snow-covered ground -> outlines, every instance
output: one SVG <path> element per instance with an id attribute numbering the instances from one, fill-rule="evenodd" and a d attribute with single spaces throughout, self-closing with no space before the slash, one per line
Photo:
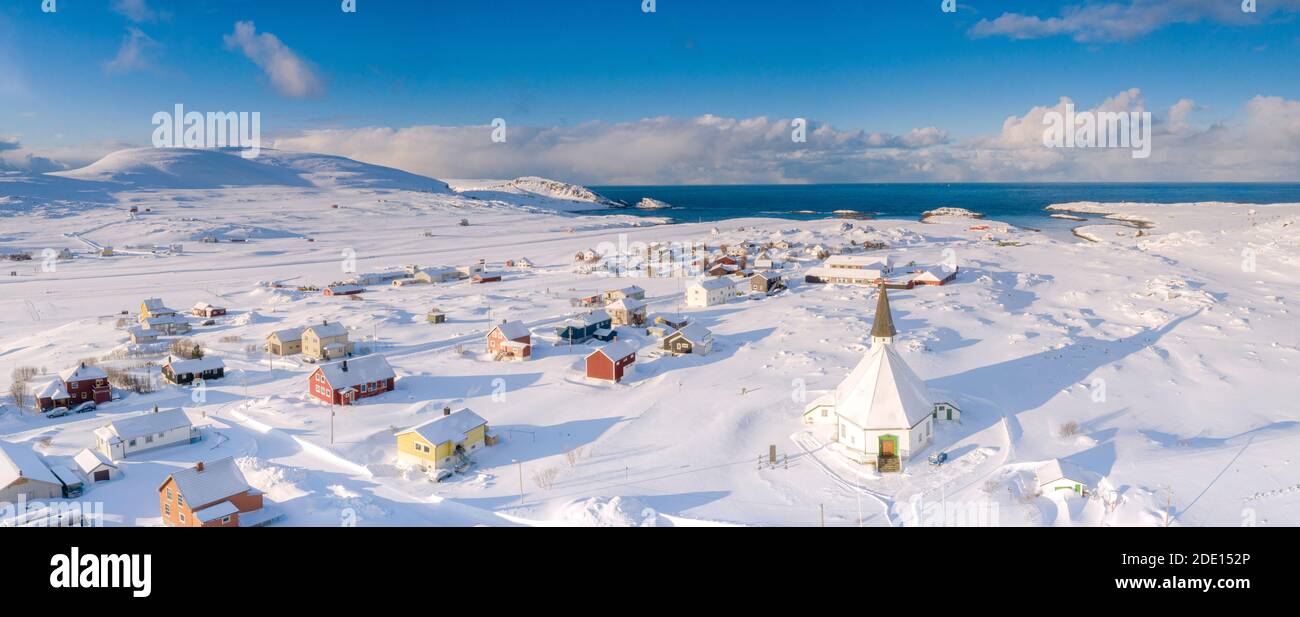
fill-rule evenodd
<path id="1" fill-rule="evenodd" d="M 210 161 L 129 153 L 62 177 L 0 177 L 0 250 L 35 252 L 32 262 L 4 262 L 0 285 L 0 384 L 7 393 L 12 369 L 29 366 L 55 373 L 87 357 L 108 365 L 158 364 L 165 350 L 130 347 L 126 333 L 143 298 L 157 296 L 179 310 L 201 301 L 228 307 L 231 313 L 189 334 L 227 364 L 227 378 L 211 382 L 201 404 L 184 387 L 124 396 L 91 414 L 52 419 L 7 407 L 0 415 L 0 438 L 32 445 L 51 463 L 62 463 L 95 440 L 91 432 L 110 418 L 158 407 L 183 407 L 206 425 L 204 441 L 125 461 L 123 478 L 90 488 L 84 499 L 103 502 L 108 525 L 157 524 L 157 487 L 169 471 L 229 454 L 238 457 L 247 478 L 287 515 L 281 525 L 818 525 L 998 524 L 1003 525 L 1163 525 L 1168 507 L 1176 525 L 1300 524 L 1300 467 L 1292 460 L 1300 444 L 1300 328 L 1290 311 L 1300 300 L 1300 205 L 1177 204 L 1071 204 L 1070 210 L 1113 213 L 1118 223 L 1081 230 L 1097 241 L 1065 241 L 991 221 L 936 216 L 926 222 L 748 219 L 671 226 L 632 216 L 584 216 L 571 212 L 593 204 L 583 193 L 533 178 L 514 183 L 412 180 L 393 170 L 271 151 L 256 186 L 208 170 Z M 949 462 L 933 468 L 920 456 L 898 474 L 878 475 L 839 456 L 830 437 L 800 423 L 804 402 L 839 383 L 866 350 L 875 300 L 868 288 L 803 284 L 797 270 L 817 264 L 802 248 L 847 246 L 882 241 L 898 261 L 928 265 L 954 259 L 962 271 L 950 285 L 891 292 L 898 350 L 937 396 L 963 409 L 962 423 L 941 423 L 931 452 L 948 452 Z M 702 309 L 682 309 L 682 278 L 617 279 L 575 272 L 574 254 L 625 236 L 627 242 L 792 242 L 788 292 Z M 715 332 L 713 354 L 670 358 L 653 350 L 654 339 L 624 327 L 623 336 L 642 347 L 633 376 L 616 386 L 587 381 L 580 368 L 589 346 L 555 346 L 552 326 L 571 312 L 570 298 L 634 283 L 648 290 L 651 311 L 684 311 Z M 297 358 L 267 358 L 260 345 L 270 331 L 326 320 L 344 323 L 359 346 L 385 354 L 399 374 L 397 390 L 339 411 L 331 429 L 329 408 L 306 396 L 310 365 Z M 438 414 L 444 405 L 469 407 L 488 420 L 501 443 L 475 453 L 476 466 L 442 484 L 397 467 L 394 433 Z M 401 266 L 467 265 L 483 258 L 504 282 L 371 287 L 359 301 L 292 290 Z M 1033 469 L 1055 457 L 1084 469 L 1095 499 L 1036 496 Z M 506 317 L 533 328 L 533 360 L 495 363 L 482 352 L 486 329 Z M 43 248 L 77 253 L 46 268 Z M 424 316 L 433 306 L 448 312 L 447 324 L 428 324 Z M 145 247 L 184 244 L 181 254 L 156 254 Z M 503 266 L 522 257 L 536 264 L 531 270 Z M 775 444 L 778 464 L 760 463 Z"/>

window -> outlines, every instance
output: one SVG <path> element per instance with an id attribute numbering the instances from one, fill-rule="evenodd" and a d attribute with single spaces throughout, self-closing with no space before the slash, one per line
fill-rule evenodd
<path id="1" fill-rule="evenodd" d="M 166 493 L 167 497 L 167 500 L 170 501 L 173 499 L 173 490 L 169 488 Z"/>
<path id="2" fill-rule="evenodd" d="M 137 445 L 137 441 L 133 439 L 128 442 L 128 444 L 129 446 L 134 447 Z"/>
<path id="3" fill-rule="evenodd" d="M 224 524 L 229 524 L 231 521 L 231 517 L 232 516 L 229 515 L 225 516 L 221 519 L 223 525 Z"/>
<path id="4" fill-rule="evenodd" d="M 166 516 L 170 516 L 171 514 L 170 508 L 170 504 L 166 503 L 163 506 L 164 515 Z"/>
<path id="5" fill-rule="evenodd" d="M 152 443 L 153 441 L 153 435 L 149 435 L 145 437 L 145 442 L 148 443 Z"/>
<path id="6" fill-rule="evenodd" d="M 184 512 L 180 512 L 178 513 L 179 517 L 179 521 L 183 523 L 186 522 L 186 516 Z"/>

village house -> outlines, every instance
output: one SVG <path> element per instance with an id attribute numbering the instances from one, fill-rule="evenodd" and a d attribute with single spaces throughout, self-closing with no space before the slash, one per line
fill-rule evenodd
<path id="1" fill-rule="evenodd" d="M 895 333 L 886 290 L 881 285 L 871 334 L 872 342 L 870 350 L 847 377 L 834 391 L 816 399 L 805 408 L 802 420 L 807 424 L 821 424 L 834 426 L 834 437 L 849 457 L 858 462 L 875 465 L 880 471 L 899 471 L 902 463 L 926 448 L 933 440 L 934 407 L 929 390 L 893 347 Z"/>
<path id="2" fill-rule="evenodd" d="M 525 257 L 519 259 L 515 262 L 515 266 L 519 268 L 526 269 L 530 269 L 535 266 L 534 262 Z"/>
<path id="3" fill-rule="evenodd" d="M 925 268 L 916 271 L 910 280 L 915 285 L 942 286 L 955 279 L 958 273 L 959 268 L 955 267 L 950 272 L 945 269 L 935 268 Z"/>
<path id="4" fill-rule="evenodd" d="M 209 318 L 226 315 L 228 312 L 226 308 L 214 306 L 208 303 L 202 302 L 194 305 L 191 310 L 191 314 L 195 316 Z"/>
<path id="5" fill-rule="evenodd" d="M 142 301 L 139 312 L 139 320 L 143 322 L 145 319 L 153 317 L 172 317 L 178 315 L 178 311 L 165 306 L 162 300 L 158 298 L 148 298 Z"/>
<path id="6" fill-rule="evenodd" d="M 400 278 L 392 281 L 392 286 L 397 287 L 403 287 L 422 284 L 426 284 L 423 282 L 416 278 Z"/>
<path id="7" fill-rule="evenodd" d="M 471 284 L 479 284 L 497 282 L 502 282 L 502 275 L 498 273 L 476 273 L 471 278 Z"/>
<path id="8" fill-rule="evenodd" d="M 495 360 L 525 360 L 531 356 L 531 333 L 525 325 L 518 321 L 503 321 L 491 329 L 486 338 L 486 345 L 487 353 L 493 355 Z"/>
<path id="9" fill-rule="evenodd" d="M 562 323 L 557 329 L 557 334 L 563 343 L 577 344 L 582 343 L 597 337 L 599 331 L 603 330 L 608 331 L 612 329 L 612 317 L 604 310 L 597 310 L 591 312 L 574 316 Z"/>
<path id="10" fill-rule="evenodd" d="M 734 287 L 734 282 L 726 278 L 697 280 L 686 288 L 685 297 L 685 306 L 701 308 L 723 304 L 735 296 Z"/>
<path id="11" fill-rule="evenodd" d="M 209 356 L 195 359 L 181 359 L 173 360 L 169 357 L 161 370 L 162 375 L 168 382 L 179 385 L 188 385 L 197 379 L 204 381 L 224 378 L 224 362 L 219 358 Z"/>
<path id="12" fill-rule="evenodd" d="M 334 284 L 326 287 L 322 294 L 327 297 L 344 296 L 356 296 L 361 294 L 366 291 L 364 287 L 354 284 Z"/>
<path id="13" fill-rule="evenodd" d="M 304 326 L 274 331 L 268 336 L 266 346 L 269 353 L 279 356 L 288 356 L 302 353 L 302 335 L 305 330 Z"/>
<path id="14" fill-rule="evenodd" d="M 23 499 L 28 501 L 60 498 L 63 493 L 63 484 L 31 447 L 24 443 L 16 443 L 0 440 L 0 503 L 16 503 Z"/>
<path id="15" fill-rule="evenodd" d="M 1038 492 L 1044 495 L 1088 496 L 1088 485 L 1084 479 L 1086 474 L 1076 465 L 1056 459 L 1052 459 L 1041 464 L 1036 468 L 1035 475 Z"/>
<path id="16" fill-rule="evenodd" d="M 320 365 L 309 377 L 309 394 L 315 398 L 326 403 L 341 405 L 351 405 L 362 399 L 376 396 L 395 389 L 396 374 L 383 355 L 373 355 Z"/>
<path id="17" fill-rule="evenodd" d="M 171 315 L 156 316 L 144 318 L 140 322 L 141 326 L 146 329 L 155 331 L 165 335 L 180 335 L 188 333 L 192 330 L 192 326 L 182 315 Z"/>
<path id="18" fill-rule="evenodd" d="M 637 348 L 626 340 L 609 344 L 588 354 L 585 359 L 586 376 L 591 379 L 619 382 L 632 370 L 636 359 Z"/>
<path id="19" fill-rule="evenodd" d="M 490 435 L 487 421 L 467 407 L 454 411 L 445 406 L 440 416 L 396 434 L 399 464 L 416 467 L 428 471 L 444 469 L 462 470 L 471 464 L 470 454 L 480 448 L 492 444 L 495 439 Z"/>
<path id="20" fill-rule="evenodd" d="M 201 433 L 181 408 L 161 412 L 155 407 L 154 411 L 134 416 L 116 419 L 94 431 L 97 439 L 96 449 L 114 462 L 154 449 L 198 442 L 201 438 Z"/>
<path id="21" fill-rule="evenodd" d="M 457 280 L 461 278 L 460 272 L 454 268 L 446 267 L 438 267 L 434 268 L 426 268 L 421 270 L 413 276 L 418 281 L 431 284 Z"/>
<path id="22" fill-rule="evenodd" d="M 98 451 L 84 448 L 73 457 L 78 470 L 88 482 L 95 483 L 109 481 L 120 477 L 121 473 L 120 468 L 104 455 Z"/>
<path id="23" fill-rule="evenodd" d="M 357 275 L 345 281 L 345 283 L 362 286 L 380 285 L 384 285 L 407 276 L 407 272 L 403 271 L 388 271 L 376 273 L 366 273 Z"/>
<path id="24" fill-rule="evenodd" d="M 647 301 L 630 298 L 620 298 L 606 305 L 605 310 L 611 317 L 613 325 L 621 325 L 640 326 L 645 324 L 647 315 Z"/>
<path id="25" fill-rule="evenodd" d="M 770 294 L 785 288 L 784 281 L 780 274 L 772 271 L 755 272 L 749 279 L 751 291 L 762 293 Z"/>
<path id="26" fill-rule="evenodd" d="M 55 378 L 35 387 L 32 394 L 39 410 L 45 412 L 58 408 L 71 407 L 73 403 L 61 379 Z"/>
<path id="27" fill-rule="evenodd" d="M 645 300 L 646 296 L 645 290 L 640 287 L 635 285 L 625 287 L 606 291 L 603 295 L 604 302 L 610 302 L 622 299 Z"/>
<path id="28" fill-rule="evenodd" d="M 664 337 L 662 344 L 663 349 L 677 355 L 693 354 L 700 355 L 706 355 L 711 351 L 713 343 L 713 336 L 710 330 L 697 323 L 690 323 Z"/>
<path id="29" fill-rule="evenodd" d="M 332 323 L 322 320 L 322 324 L 306 327 L 301 336 L 301 352 L 304 356 L 318 360 L 330 360 L 344 357 L 353 353 L 355 348 L 354 344 L 348 340 L 348 329 L 338 322 Z"/>
<path id="30" fill-rule="evenodd" d="M 893 273 L 893 262 L 891 256 L 849 255 L 834 255 L 827 258 L 822 265 L 807 270 L 805 277 L 806 282 L 813 283 L 863 285 L 878 285 Z"/>
<path id="31" fill-rule="evenodd" d="M 82 363 L 76 367 L 66 370 L 59 374 L 57 383 L 62 388 L 55 388 L 50 385 L 45 386 L 36 395 L 38 405 L 43 412 L 58 407 L 72 406 L 89 401 L 101 404 L 112 401 L 112 394 L 106 371 L 96 366 Z"/>
<path id="32" fill-rule="evenodd" d="M 692 322 L 689 315 L 674 313 L 658 313 L 653 320 L 656 325 L 661 325 L 669 328 L 673 330 L 677 330 L 682 328 Z"/>
<path id="33" fill-rule="evenodd" d="M 130 341 L 134 344 L 149 344 L 158 342 L 161 333 L 158 331 L 141 327 L 135 327 L 128 330 Z"/>
<path id="34" fill-rule="evenodd" d="M 164 524 L 169 527 L 253 527 L 267 524 L 275 518 L 265 507 L 263 494 L 249 485 L 231 456 L 209 462 L 198 462 L 193 467 L 172 473 L 158 488 L 160 509 Z"/>

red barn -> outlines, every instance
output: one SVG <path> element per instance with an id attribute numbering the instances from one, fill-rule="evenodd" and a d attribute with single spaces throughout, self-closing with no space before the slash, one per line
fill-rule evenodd
<path id="1" fill-rule="evenodd" d="M 350 405 L 361 399 L 379 395 L 394 389 L 396 374 L 383 356 L 373 355 L 319 365 L 309 378 L 309 394 L 323 402 L 341 405 Z"/>
<path id="2" fill-rule="evenodd" d="M 588 378 L 617 382 L 621 381 L 636 359 L 636 347 L 627 342 L 614 342 L 593 352 L 586 357 L 586 373 Z"/>
<path id="3" fill-rule="evenodd" d="M 480 284 L 494 282 L 502 282 L 502 275 L 495 273 L 480 273 L 473 276 L 470 283 L 476 284 Z"/>
<path id="4" fill-rule="evenodd" d="M 211 318 L 212 317 L 227 315 L 227 308 L 215 306 L 207 303 L 198 303 L 192 308 L 191 312 L 194 316 Z"/>
<path id="5" fill-rule="evenodd" d="M 364 292 L 365 288 L 358 285 L 344 284 L 342 285 L 332 285 L 327 287 L 323 292 L 326 297 L 358 295 Z"/>
<path id="6" fill-rule="evenodd" d="M 492 329 L 487 336 L 486 348 L 488 353 L 498 358 L 525 359 L 531 357 L 531 333 L 520 321 L 504 321 Z"/>

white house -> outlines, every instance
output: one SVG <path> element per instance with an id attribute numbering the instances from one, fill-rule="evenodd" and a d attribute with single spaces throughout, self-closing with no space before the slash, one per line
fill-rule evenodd
<path id="1" fill-rule="evenodd" d="M 120 468 L 101 453 L 88 449 L 83 449 L 73 458 L 77 468 L 89 482 L 94 483 L 112 480 L 120 476 Z"/>
<path id="2" fill-rule="evenodd" d="M 696 281 L 686 288 L 685 297 L 686 306 L 700 308 L 724 304 L 735 295 L 734 290 L 734 281 L 725 277 L 700 280 Z"/>
<path id="3" fill-rule="evenodd" d="M 32 500 L 61 498 L 63 490 L 63 484 L 45 464 L 37 453 L 28 445 L 0 440 L 0 503 L 14 503 L 21 499 Z"/>
<path id="4" fill-rule="evenodd" d="M 155 411 L 131 417 L 115 420 L 95 430 L 98 451 L 114 461 L 121 460 L 148 450 L 170 446 L 197 442 L 200 438 L 200 430 L 194 426 L 189 417 L 182 409 L 159 411 Z"/>
<path id="5" fill-rule="evenodd" d="M 1085 480 L 1085 473 L 1075 465 L 1054 458 L 1039 465 L 1036 470 L 1036 480 L 1039 492 L 1044 495 L 1062 495 L 1069 496 L 1087 494 L 1088 486 Z"/>
<path id="6" fill-rule="evenodd" d="M 883 471 L 896 470 L 902 463 L 930 445 L 933 441 L 934 405 L 924 382 L 914 373 L 893 347 L 894 328 L 886 291 L 881 287 L 873 326 L 871 349 L 836 390 L 815 400 L 805 408 L 803 419 L 806 424 L 829 424 L 835 427 L 835 437 L 848 455 L 859 462 L 875 464 Z"/>

